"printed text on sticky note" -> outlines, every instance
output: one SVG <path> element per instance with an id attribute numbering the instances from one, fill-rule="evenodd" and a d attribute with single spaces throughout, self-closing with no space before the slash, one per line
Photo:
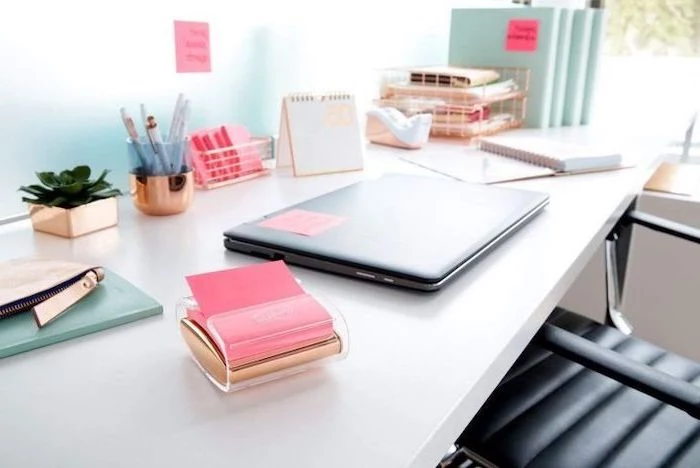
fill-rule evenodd
<path id="1" fill-rule="evenodd" d="M 315 236 L 343 223 L 347 218 L 327 214 L 297 209 L 293 209 L 278 215 L 267 219 L 259 223 L 258 226 L 274 229 L 286 231 L 306 236 Z"/>
<path id="2" fill-rule="evenodd" d="M 176 67 L 176 73 L 207 72 L 211 72 L 210 40 L 209 37 L 209 23 L 203 22 L 174 21 L 175 43 Z"/>
<path id="3" fill-rule="evenodd" d="M 508 24 L 506 40 L 506 50 L 518 52 L 533 52 L 537 50 L 539 27 L 539 20 L 533 19 L 511 19 Z"/>

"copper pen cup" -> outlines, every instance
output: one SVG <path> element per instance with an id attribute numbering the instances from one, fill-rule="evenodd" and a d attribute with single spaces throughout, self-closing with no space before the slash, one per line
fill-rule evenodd
<path id="1" fill-rule="evenodd" d="M 186 211 L 191 204 L 194 191 L 194 179 L 189 150 L 189 138 L 181 141 L 169 142 L 158 141 L 154 143 L 149 140 L 133 141 L 127 138 L 127 148 L 130 166 L 130 172 L 129 177 L 131 198 L 136 208 L 145 214 L 160 216 L 177 214 Z"/>
<path id="2" fill-rule="evenodd" d="M 139 175 L 134 173 L 129 174 L 130 184 L 130 191 L 133 203 L 137 209 L 145 214 L 158 216 L 178 214 L 187 210 L 191 204 L 194 191 L 194 179 L 192 170 L 181 174 L 158 176 Z"/>

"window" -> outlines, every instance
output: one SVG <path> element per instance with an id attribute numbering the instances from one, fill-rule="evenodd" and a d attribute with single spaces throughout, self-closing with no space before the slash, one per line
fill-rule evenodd
<path id="1" fill-rule="evenodd" d="M 601 71 L 599 93 L 596 104 L 596 115 L 600 120 L 613 123 L 621 118 L 631 125 L 657 123 L 661 126 L 671 122 L 687 121 L 692 112 L 700 107 L 700 87 L 697 82 L 700 72 L 700 0 L 610 0 L 603 5 L 608 9 L 608 18 Z M 681 139 L 683 130 L 679 130 L 677 138 Z"/>
<path id="2" fill-rule="evenodd" d="M 632 55 L 687 57 L 700 55 L 700 0 L 610 0 L 607 4 L 609 11 L 609 20 L 606 41 L 606 50 L 609 54 L 619 56 Z"/>

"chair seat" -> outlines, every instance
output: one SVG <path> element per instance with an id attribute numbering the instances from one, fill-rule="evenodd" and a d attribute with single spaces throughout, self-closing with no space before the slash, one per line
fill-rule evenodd
<path id="1" fill-rule="evenodd" d="M 686 466 L 695 468 L 700 467 L 700 422 L 684 412 L 534 345 L 526 349 L 457 441 L 457 446 L 465 448 L 481 464 L 502 467 L 554 467 L 558 468 Z M 700 365 L 638 338 L 628 336 L 611 327 L 605 326 L 558 308 L 549 319 L 550 323 L 681 379 L 700 385 Z"/>

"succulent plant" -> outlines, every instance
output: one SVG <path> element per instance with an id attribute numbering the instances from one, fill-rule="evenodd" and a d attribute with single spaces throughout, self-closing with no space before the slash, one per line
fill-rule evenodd
<path id="1" fill-rule="evenodd" d="M 99 200 L 117 196 L 122 194 L 121 190 L 112 188 L 112 184 L 105 180 L 109 171 L 105 170 L 94 180 L 90 180 L 91 170 L 89 166 L 81 165 L 69 170 L 65 170 L 59 173 L 49 172 L 37 172 L 36 175 L 42 185 L 34 184 L 20 187 L 19 190 L 31 195 L 35 198 L 22 197 L 22 201 L 29 203 L 70 209 Z"/>

